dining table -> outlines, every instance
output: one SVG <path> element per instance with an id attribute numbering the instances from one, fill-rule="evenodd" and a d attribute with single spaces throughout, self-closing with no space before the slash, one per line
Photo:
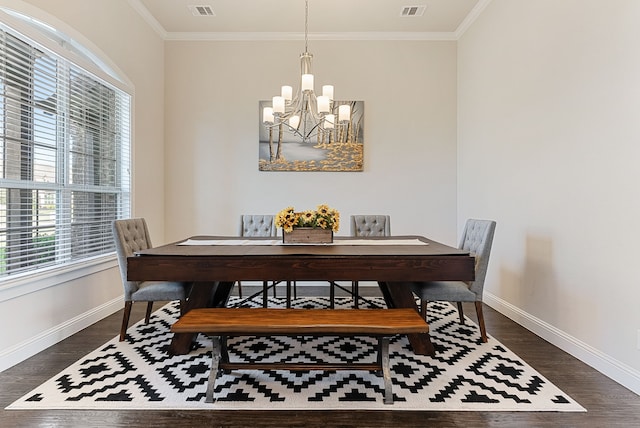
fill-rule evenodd
<path id="1" fill-rule="evenodd" d="M 193 308 L 226 306 L 235 281 L 372 281 L 378 284 L 388 308 L 413 308 L 419 310 L 411 290 L 410 281 L 473 281 L 475 276 L 475 257 L 468 252 L 418 235 L 384 237 L 335 237 L 331 244 L 286 244 L 276 238 L 255 238 L 220 236 L 194 236 L 164 245 L 140 251 L 127 258 L 127 278 L 131 281 L 179 281 L 193 283 L 183 309 L 185 313 Z M 435 355 L 435 350 L 428 334 L 407 335 L 411 346 L 416 354 Z M 175 355 L 189 353 L 194 334 L 175 333 L 168 350 Z"/>

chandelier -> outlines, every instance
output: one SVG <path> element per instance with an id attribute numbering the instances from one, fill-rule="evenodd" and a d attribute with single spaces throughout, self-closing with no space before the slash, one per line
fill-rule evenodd
<path id="1" fill-rule="evenodd" d="M 340 105 L 334 101 L 334 87 L 330 85 L 322 85 L 322 95 L 317 95 L 314 89 L 314 76 L 311 70 L 311 64 L 313 55 L 308 52 L 308 0 L 305 0 L 305 51 L 300 56 L 301 70 L 300 85 L 294 97 L 292 86 L 287 85 L 281 86 L 281 94 L 272 98 L 272 106 L 263 108 L 262 122 L 271 134 L 276 127 L 281 134 L 286 131 L 301 138 L 303 143 L 308 142 L 315 136 L 330 136 L 339 126 L 347 126 L 351 117 L 351 107 L 348 103 Z"/>

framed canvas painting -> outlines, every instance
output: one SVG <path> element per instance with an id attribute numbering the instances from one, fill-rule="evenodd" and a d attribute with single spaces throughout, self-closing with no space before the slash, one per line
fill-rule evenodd
<path id="1" fill-rule="evenodd" d="M 288 121 L 279 122 L 265 117 L 264 108 L 271 106 L 272 101 L 259 101 L 259 171 L 315 171 L 354 172 L 363 171 L 364 121 L 364 101 L 338 101 L 334 103 L 335 115 L 324 115 L 320 120 L 311 117 L 292 124 Z M 342 108 L 350 110 L 349 120 L 339 120 L 339 111 Z"/>

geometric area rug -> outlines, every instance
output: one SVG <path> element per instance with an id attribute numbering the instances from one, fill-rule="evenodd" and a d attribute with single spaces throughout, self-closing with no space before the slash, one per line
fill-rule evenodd
<path id="1" fill-rule="evenodd" d="M 429 309 L 430 335 L 436 349 L 436 357 L 414 355 L 405 336 L 391 337 L 389 351 L 394 404 L 384 404 L 384 379 L 374 372 L 356 370 L 291 372 L 284 370 L 234 370 L 218 377 L 214 394 L 216 403 L 205 403 L 205 393 L 210 365 L 211 340 L 201 334 L 188 355 L 170 356 L 166 351 L 172 335 L 168 330 L 178 315 L 177 303 L 169 303 L 154 313 L 148 325 L 140 322 L 129 328 L 126 341 L 120 342 L 115 338 L 84 357 L 10 405 L 7 409 L 118 409 L 169 409 L 190 410 L 213 409 L 305 410 L 356 409 L 444 411 L 527 411 L 582 412 L 586 410 L 494 338 L 482 344 L 477 326 L 468 318 L 463 325 L 459 324 L 457 310 L 448 303 L 431 303 Z M 252 360 L 298 362 L 322 361 L 327 362 L 375 362 L 377 340 L 369 337 L 229 337 L 228 344 L 231 361 Z M 294 308 L 329 308 L 329 302 L 326 297 L 301 297 L 291 301 Z M 386 307 L 382 298 L 370 298 L 368 307 Z M 284 307 L 285 299 L 269 298 L 269 307 Z M 336 298 L 336 308 L 351 306 L 350 298 Z M 229 305 L 238 304 L 238 298 L 232 298 Z"/>

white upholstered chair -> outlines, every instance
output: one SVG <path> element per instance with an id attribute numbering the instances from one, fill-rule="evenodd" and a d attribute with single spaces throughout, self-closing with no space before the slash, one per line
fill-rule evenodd
<path id="1" fill-rule="evenodd" d="M 190 284 L 189 283 L 162 281 L 127 281 L 127 257 L 133 256 L 135 252 L 153 247 L 152 245 L 145 219 L 141 218 L 114 220 L 112 227 L 121 276 L 124 288 L 124 314 L 119 338 L 122 342 L 125 338 L 133 302 L 140 301 L 147 302 L 145 320 L 148 324 L 154 301 L 170 301 L 179 300 L 182 312 Z"/>
<path id="2" fill-rule="evenodd" d="M 453 281 L 418 282 L 411 283 L 412 290 L 420 298 L 421 314 L 426 320 L 427 310 L 427 303 L 431 301 L 443 301 L 456 302 L 458 308 L 460 323 L 464 325 L 464 316 L 462 302 L 474 302 L 480 330 L 482 342 L 487 342 L 487 337 L 482 308 L 483 289 L 496 225 L 496 221 L 486 220 L 468 219 L 460 241 L 459 248 L 468 251 L 475 256 L 475 280 L 471 282 Z"/>

